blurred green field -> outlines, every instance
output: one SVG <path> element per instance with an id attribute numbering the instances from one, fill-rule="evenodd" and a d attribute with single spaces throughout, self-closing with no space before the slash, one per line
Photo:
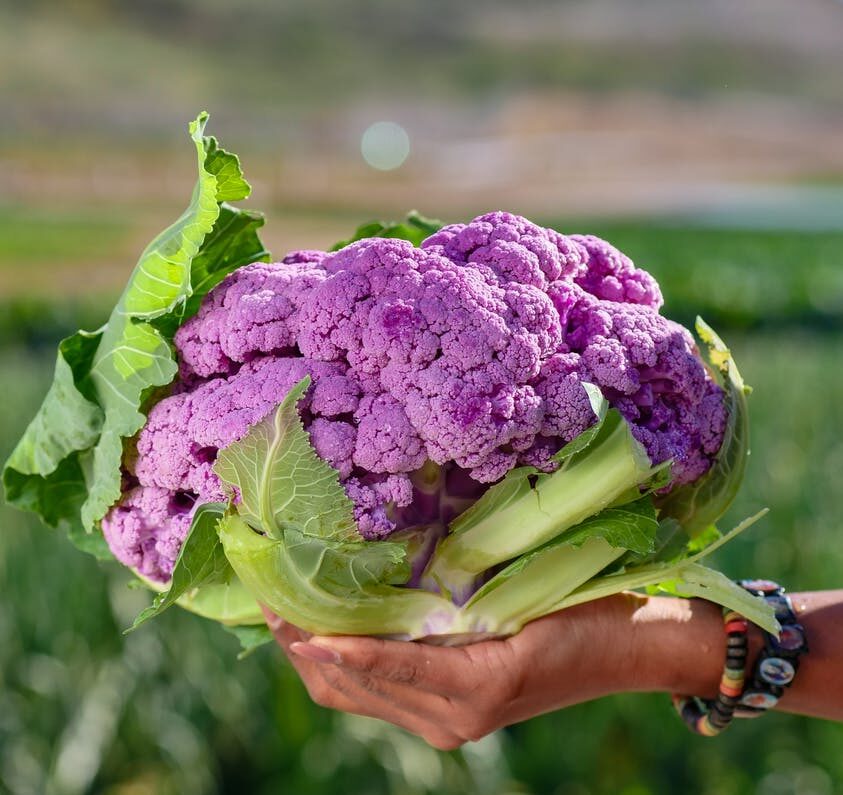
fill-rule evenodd
<path id="1" fill-rule="evenodd" d="M 843 725 L 778 714 L 739 724 L 715 740 L 693 737 L 681 726 L 664 695 L 630 695 L 587 704 L 518 725 L 454 754 L 437 753 L 399 730 L 366 720 L 331 714 L 310 704 L 302 687 L 274 649 L 265 648 L 242 662 L 235 661 L 237 641 L 220 629 L 184 612 L 172 611 L 130 636 L 120 634 L 149 597 L 127 587 L 128 577 L 114 564 L 100 565 L 78 553 L 63 538 L 4 506 L 0 513 L 0 792 L 28 794 L 197 795 L 208 793 L 393 795 L 524 792 L 539 795 L 715 795 L 831 795 L 843 791 Z M 752 386 L 753 444 L 747 483 L 724 526 L 766 505 L 770 515 L 718 555 L 715 564 L 732 576 L 763 576 L 780 580 L 792 590 L 843 586 L 839 474 L 843 469 L 843 262 L 840 255 L 843 234 L 733 231 L 648 224 L 606 224 L 590 228 L 608 237 L 657 275 L 665 289 L 669 314 L 687 321 L 697 310 L 719 326 Z M 77 322 L 97 325 L 99 306 L 33 306 L 16 301 L 0 327 L 0 379 L 7 389 L 0 421 L 0 455 L 6 456 L 49 383 L 56 337 Z"/>
<path id="2" fill-rule="evenodd" d="M 588 219 L 550 218 L 535 220 L 564 232 L 592 233 L 605 237 L 658 279 L 667 298 L 666 314 L 690 326 L 698 314 L 716 326 L 753 330 L 789 327 L 822 330 L 843 330 L 843 230 L 753 229 L 705 227 L 684 219 L 655 219 L 641 223 Z M 82 207 L 73 211 L 0 207 L 0 342 L 45 340 L 74 330 L 79 324 L 93 329 L 106 319 L 105 308 L 118 293 L 145 242 L 168 221 L 158 212 L 122 206 L 110 209 Z M 344 214 L 291 214 L 279 208 L 269 208 L 263 239 L 278 259 L 295 246 L 328 247 L 362 221 Z"/>

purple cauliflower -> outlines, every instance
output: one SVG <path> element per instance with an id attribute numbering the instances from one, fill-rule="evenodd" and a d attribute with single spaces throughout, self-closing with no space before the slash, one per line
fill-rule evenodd
<path id="1" fill-rule="evenodd" d="M 207 295 L 198 313 L 174 335 L 181 371 L 170 395 L 154 405 L 125 462 L 124 497 L 103 520 L 104 534 L 116 557 L 153 580 L 167 581 L 196 505 L 225 498 L 212 466 L 219 449 L 244 436 L 249 427 L 268 414 L 306 374 L 313 380 L 300 412 L 316 452 L 337 470 L 364 538 L 376 539 L 449 510 L 421 484 L 434 468 L 443 482 L 459 484 L 457 497 L 465 505 L 516 466 L 526 464 L 551 472 L 554 453 L 596 420 L 582 382 L 594 383 L 623 415 L 655 464 L 672 458 L 673 485 L 692 482 L 707 471 L 719 449 L 727 420 L 722 393 L 707 372 L 687 330 L 659 315 L 662 299 L 657 282 L 608 243 L 592 236 L 566 236 L 509 213 L 497 212 L 442 228 L 417 247 L 404 240 L 374 238 L 357 241 L 336 252 L 297 251 L 278 263 L 258 263 L 238 269 Z"/>

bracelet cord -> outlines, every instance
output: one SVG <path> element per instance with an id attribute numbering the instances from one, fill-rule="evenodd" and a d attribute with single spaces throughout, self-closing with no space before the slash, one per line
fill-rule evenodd
<path id="1" fill-rule="evenodd" d="M 704 736 L 715 736 L 729 726 L 734 717 L 746 718 L 759 716 L 776 705 L 787 687 L 792 684 L 799 666 L 799 658 L 808 651 L 807 637 L 803 626 L 798 622 L 790 597 L 786 595 L 783 587 L 770 580 L 738 580 L 739 585 L 752 594 L 765 599 L 774 609 L 782 630 L 778 636 L 764 632 L 764 644 L 750 676 L 746 675 L 749 622 L 745 617 L 727 608 L 723 609 L 724 629 L 727 639 L 724 669 L 715 699 L 704 699 L 694 696 L 676 694 L 672 696 L 673 705 L 690 730 Z"/>

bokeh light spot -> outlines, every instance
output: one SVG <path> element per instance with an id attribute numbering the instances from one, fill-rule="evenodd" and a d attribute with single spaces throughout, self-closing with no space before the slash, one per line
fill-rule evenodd
<path id="1" fill-rule="evenodd" d="M 396 123 L 387 121 L 381 121 L 372 124 L 363 134 L 361 141 L 361 152 L 365 161 L 374 168 L 381 170 L 392 170 L 401 166 L 409 154 L 410 148 L 409 136 L 404 128 Z"/>

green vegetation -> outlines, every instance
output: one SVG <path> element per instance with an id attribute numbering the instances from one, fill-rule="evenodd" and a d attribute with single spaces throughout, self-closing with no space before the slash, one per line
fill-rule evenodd
<path id="1" fill-rule="evenodd" d="M 48 792 L 46 780 L 66 782 L 61 792 L 123 793 L 133 781 L 140 792 L 173 793 L 279 792 L 274 782 L 283 782 L 291 792 L 334 793 L 340 781 L 346 793 L 470 793 L 487 774 L 492 775 L 490 793 L 505 792 L 506 772 L 486 770 L 482 753 L 496 754 L 494 743 L 472 751 L 477 757 L 444 756 L 442 778 L 423 747 L 396 730 L 331 715 L 309 704 L 306 694 L 274 650 L 264 649 L 242 662 L 235 662 L 238 642 L 214 625 L 182 611 L 171 611 L 126 638 L 120 633 L 148 601 L 147 594 L 127 589 L 128 574 L 114 564 L 100 566 L 29 516 L 0 508 L 0 593 L 0 681 L 5 703 L 0 729 L 0 789 L 16 792 Z M 732 575 L 774 576 L 794 589 L 839 586 L 843 560 L 837 476 L 843 464 L 843 335 L 782 333 L 731 338 L 754 391 L 752 404 L 755 439 L 746 485 L 730 515 L 736 519 L 769 504 L 771 514 L 717 555 L 716 566 Z M 825 782 L 843 779 L 843 764 L 837 751 L 843 741 L 843 726 L 780 715 L 736 725 L 724 739 L 705 742 L 686 733 L 665 697 L 640 695 L 616 698 L 536 719 L 499 736 L 510 775 L 531 793 L 617 793 L 636 783 L 641 793 L 708 792 L 743 794 L 766 776 Z M 0 373 L 15 384 L 0 418 L 0 452 L 4 457 L 47 385 L 53 358 L 14 347 L 0 353 Z M 399 786 L 381 766 L 404 748 L 407 784 Z M 805 384 L 819 385 L 823 401 L 805 401 Z M 85 782 L 82 758 L 90 765 L 92 785 Z"/>
<path id="2" fill-rule="evenodd" d="M 819 330 L 843 329 L 843 268 L 839 257 L 843 247 L 843 231 L 817 231 L 724 229 L 660 221 L 639 224 L 553 218 L 536 220 L 563 231 L 586 231 L 606 237 L 656 277 L 668 298 L 667 314 L 691 328 L 698 313 L 716 328 L 749 330 L 806 327 Z M 71 333 L 80 326 L 94 329 L 106 320 L 105 311 L 138 256 L 130 247 L 160 223 L 144 216 L 139 222 L 131 208 L 121 208 L 123 214 L 70 216 L 19 211 L 17 215 L 0 214 L 0 340 L 43 338 L 45 317 L 43 299 L 33 304 L 33 284 L 38 286 L 38 294 L 59 297 L 70 293 L 75 305 L 59 304 L 46 317 L 58 336 Z M 79 270 L 102 239 L 102 250 L 114 244 L 113 255 L 93 293 L 103 296 L 102 306 L 80 289 Z M 71 247 L 59 266 L 42 252 L 56 250 L 65 233 L 70 235 Z M 268 213 L 267 227 L 272 230 L 274 213 Z M 56 271 L 69 277 L 54 281 Z"/>
<path id="3" fill-rule="evenodd" d="M 843 231 L 814 232 L 789 230 L 724 229 L 677 222 L 672 224 L 661 221 L 640 224 L 559 220 L 555 218 L 547 224 L 564 232 L 568 230 L 587 231 L 606 238 L 656 277 L 665 294 L 667 315 L 692 328 L 695 315 L 701 315 L 716 328 L 777 329 L 785 325 L 822 329 L 843 328 L 843 266 L 840 253 L 843 248 Z"/>

